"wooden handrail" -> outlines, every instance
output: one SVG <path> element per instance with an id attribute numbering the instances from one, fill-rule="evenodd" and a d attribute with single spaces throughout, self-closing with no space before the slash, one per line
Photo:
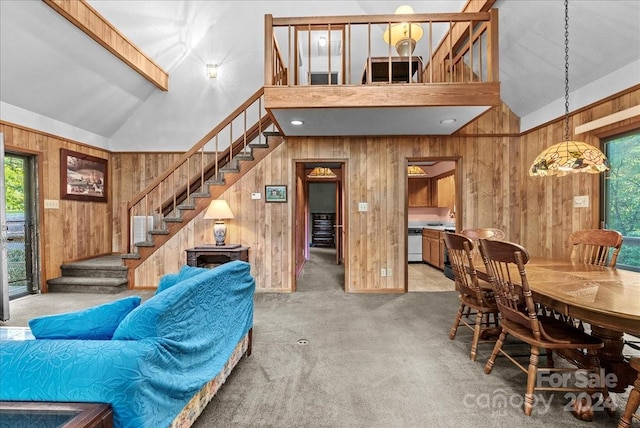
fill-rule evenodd
<path id="1" fill-rule="evenodd" d="M 302 17 L 281 17 L 265 16 L 265 63 L 265 86 L 280 85 L 279 76 L 286 71 L 286 67 L 278 68 L 278 64 L 284 64 L 282 53 L 288 58 L 289 66 L 294 72 L 287 84 L 291 86 L 312 84 L 310 79 L 305 79 L 299 72 L 298 61 L 301 49 L 305 46 L 309 53 L 306 57 L 306 75 L 310 76 L 313 71 L 327 73 L 327 85 L 331 85 L 331 72 L 341 72 L 341 78 L 338 84 L 347 85 L 371 84 L 372 66 L 372 26 L 388 26 L 399 23 L 423 24 L 428 41 L 428 58 L 424 52 L 409 53 L 407 64 L 409 77 L 416 71 L 422 76 L 417 82 L 410 80 L 406 83 L 431 83 L 498 82 L 497 9 L 486 10 L 492 2 L 482 1 L 482 10 L 457 13 L 432 13 L 336 16 Z M 329 41 L 338 31 L 342 31 L 343 50 L 339 59 L 335 60 L 328 55 L 326 64 L 316 63 L 317 70 L 311 70 L 312 62 L 310 56 L 312 31 L 326 31 Z M 365 70 L 367 78 L 361 80 L 349 72 L 354 49 L 351 30 L 354 25 L 366 26 L 367 46 L 359 48 L 360 55 L 353 58 L 366 58 Z M 444 24 L 448 26 L 448 31 L 439 43 L 433 39 L 433 26 Z M 392 83 L 392 58 L 397 56 L 391 46 L 387 46 L 388 83 Z M 287 30 L 282 52 L 278 46 L 275 28 L 283 28 Z M 412 57 L 419 57 L 424 65 L 418 70 L 413 70 Z M 308 33 L 307 39 L 302 39 L 298 33 Z M 475 9 L 467 5 L 464 10 Z M 432 43 L 438 43 L 437 47 L 433 47 Z M 330 55 L 331 44 L 327 49 Z"/>
<path id="2" fill-rule="evenodd" d="M 201 149 L 214 137 L 250 106 L 256 102 L 264 93 L 264 87 L 262 87 L 257 91 L 248 99 L 208 133 L 189 150 L 178 159 L 160 176 L 155 179 L 140 192 L 129 201 L 128 205 L 128 209 L 139 203 L 142 199 L 166 179 L 176 170 L 186 162 L 190 157 Z"/>
<path id="3" fill-rule="evenodd" d="M 161 211 L 164 216 L 173 211 L 173 206 L 182 202 L 192 193 L 200 189 L 203 183 L 213 177 L 218 169 L 218 165 L 224 165 L 246 147 L 247 143 L 254 140 L 258 135 L 272 124 L 271 119 L 269 115 L 263 115 L 260 120 L 245 131 L 242 136 L 238 137 L 231 146 L 220 152 L 215 159 L 202 167 L 200 176 L 190 177 L 187 183 L 176 188 L 171 200 L 164 201 L 161 205 Z"/>
<path id="4" fill-rule="evenodd" d="M 297 17 L 271 18 L 273 27 L 299 26 L 316 25 L 376 24 L 400 23 L 404 22 L 415 23 L 440 22 L 488 21 L 491 18 L 489 12 L 475 12 L 473 13 L 454 13 L 404 14 L 367 15 L 333 16 Z"/>
<path id="5" fill-rule="evenodd" d="M 132 253 L 132 245 L 143 246 L 155 246 L 156 242 L 164 242 L 162 237 L 152 238 L 157 234 L 163 235 L 177 231 L 181 226 L 171 226 L 172 223 L 182 223 L 183 219 L 192 220 L 194 213 L 189 214 L 189 210 L 201 210 L 205 207 L 202 198 L 206 198 L 212 192 L 216 192 L 208 186 L 220 183 L 223 167 L 228 166 L 234 167 L 232 160 L 255 141 L 261 142 L 260 137 L 262 132 L 274 123 L 264 109 L 264 88 L 260 88 L 249 98 L 175 161 L 165 172 L 155 179 L 126 204 L 123 221 L 124 236 L 131 237 L 131 230 L 135 232 L 136 242 L 126 241 L 126 253 Z M 133 229 L 132 221 L 137 217 L 144 220 L 139 232 Z M 252 126 L 248 127 L 247 120 L 249 114 L 255 122 Z M 222 137 L 224 149 L 220 150 L 219 141 Z M 164 222 L 164 226 L 156 226 L 156 220 Z M 146 242 L 140 244 L 140 239 Z M 188 200 L 187 204 L 182 203 Z"/>

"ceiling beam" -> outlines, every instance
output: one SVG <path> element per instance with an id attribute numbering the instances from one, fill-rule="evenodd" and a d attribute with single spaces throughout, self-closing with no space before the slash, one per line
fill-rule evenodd
<path id="1" fill-rule="evenodd" d="M 164 91 L 168 91 L 168 73 L 164 70 L 122 34 L 108 21 L 94 9 L 84 0 L 42 0 L 49 6 L 126 64 L 160 89 Z"/>

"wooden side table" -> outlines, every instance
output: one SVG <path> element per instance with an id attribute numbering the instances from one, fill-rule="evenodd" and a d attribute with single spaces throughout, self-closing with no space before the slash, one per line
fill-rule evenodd
<path id="1" fill-rule="evenodd" d="M 411 77 L 409 74 L 409 57 L 371 57 L 371 83 L 389 83 L 389 64 L 391 61 L 391 83 L 409 83 L 415 80 L 418 83 L 422 83 L 422 72 L 423 68 L 422 59 L 416 56 L 412 56 L 411 61 Z M 362 75 L 362 84 L 367 84 L 367 62 Z"/>
<path id="2" fill-rule="evenodd" d="M 249 261 L 248 257 L 249 247 L 246 247 L 238 245 L 227 245 L 223 246 L 209 245 L 204 245 L 199 247 L 191 248 L 186 250 L 187 256 L 187 265 L 195 267 L 215 266 L 237 260 L 248 262 Z"/>

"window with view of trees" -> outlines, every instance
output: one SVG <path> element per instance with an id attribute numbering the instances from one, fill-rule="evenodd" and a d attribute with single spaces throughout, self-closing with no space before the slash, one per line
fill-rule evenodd
<path id="1" fill-rule="evenodd" d="M 605 228 L 617 230 L 623 234 L 623 245 L 617 260 L 617 267 L 640 271 L 640 129 L 629 133 L 615 137 L 605 142 L 605 152 L 610 163 L 611 169 L 604 178 L 604 203 L 603 208 Z"/>

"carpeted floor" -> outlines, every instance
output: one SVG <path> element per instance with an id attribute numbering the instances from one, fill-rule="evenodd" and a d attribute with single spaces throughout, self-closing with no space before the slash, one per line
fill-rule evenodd
<path id="1" fill-rule="evenodd" d="M 583 422 L 575 419 L 565 408 L 568 401 L 561 393 L 539 395 L 542 399 L 531 417 L 524 417 L 521 406 L 527 376 L 502 357 L 498 360 L 492 374 L 484 375 L 483 367 L 492 349 L 492 343 L 481 343 L 476 363 L 468 359 L 471 336 L 470 330 L 460 329 L 454 342 L 447 338 L 458 305 L 457 294 L 452 291 L 424 292 L 418 290 L 451 290 L 451 282 L 438 271 L 420 264 L 411 267 L 416 292 L 401 294 L 352 294 L 343 292 L 343 267 L 333 264 L 334 252 L 324 249 L 312 249 L 312 255 L 298 281 L 298 292 L 290 294 L 256 293 L 253 354 L 241 361 L 195 424 L 195 428 L 316 427 L 346 428 L 481 427 L 616 427 L 627 394 L 611 394 L 619 408 L 615 418 L 611 418 L 602 411 L 597 411 L 593 422 Z M 153 293 L 128 291 L 116 295 L 53 293 L 25 297 L 11 302 L 12 319 L 0 325 L 24 326 L 32 316 L 68 311 L 101 303 L 133 293 L 147 298 Z"/>
<path id="2" fill-rule="evenodd" d="M 342 291 L 342 267 L 332 264 L 330 255 L 315 249 L 298 282 L 298 292 L 291 294 L 257 293 L 255 300 L 255 311 L 253 355 L 243 359 L 194 425 L 198 428 L 227 427 L 490 427 L 615 427 L 622 408 L 618 409 L 617 418 L 611 418 L 602 411 L 596 411 L 593 423 L 576 420 L 565 407 L 568 402 L 563 393 L 543 393 L 531 417 L 523 416 L 521 406 L 527 376 L 504 358 L 498 360 L 492 374 L 484 375 L 483 367 L 492 347 L 490 343 L 481 344 L 476 363 L 468 359 L 471 331 L 461 329 L 453 342 L 447 337 L 458 303 L 455 292 L 419 292 L 396 295 L 349 294 Z M 625 406 L 626 394 L 611 394 L 617 404 Z"/>

